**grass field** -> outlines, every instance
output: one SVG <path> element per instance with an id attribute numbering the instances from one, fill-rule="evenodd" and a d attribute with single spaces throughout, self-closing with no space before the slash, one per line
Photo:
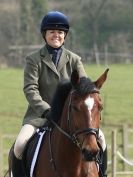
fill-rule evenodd
<path id="1" fill-rule="evenodd" d="M 101 94 L 103 99 L 104 105 L 103 118 L 106 124 L 107 123 L 119 123 L 117 124 L 126 123 L 133 124 L 132 119 L 133 121 L 133 88 L 132 90 L 133 81 L 132 77 L 133 73 L 133 65 L 112 65 L 110 66 L 109 67 L 109 71 L 107 80 L 101 90 Z M 99 67 L 95 66 L 86 66 L 86 69 L 89 76 L 94 80 L 104 71 L 106 67 L 100 66 Z"/>
<path id="2" fill-rule="evenodd" d="M 109 67 L 110 71 L 109 71 L 107 80 L 101 90 L 101 95 L 104 103 L 103 118 L 104 122 L 107 123 L 120 123 L 125 122 L 133 125 L 133 87 L 132 89 L 133 83 L 133 78 L 132 80 L 133 72 L 133 65 L 112 65 L 110 66 Z M 2 125 L 0 128 L 0 133 L 16 133 L 19 129 L 20 128 L 24 113 L 27 106 L 27 103 L 23 94 L 23 70 L 19 69 L 1 69 L 0 72 L 0 79 L 1 83 L 0 90 L 0 125 Z M 106 68 L 107 67 L 101 66 L 91 65 L 87 66 L 88 65 L 85 66 L 89 77 L 93 80 L 95 80 L 103 73 Z"/>
<path id="3" fill-rule="evenodd" d="M 0 79 L 1 83 L 0 90 L 0 125 L 2 125 L 0 128 L 0 132 L 3 133 L 16 133 L 21 125 L 22 118 L 26 107 L 26 101 L 23 94 L 22 90 L 23 86 L 23 74 L 22 70 L 16 69 L 3 69 L 5 70 L 0 70 Z"/>
<path id="4" fill-rule="evenodd" d="M 133 65 L 109 65 L 109 71 L 107 80 L 101 90 L 101 95 L 104 105 L 104 109 L 102 115 L 102 122 L 106 124 L 120 124 L 127 123 L 132 125 L 133 123 L 133 81 L 132 77 L 133 75 Z M 0 88 L 0 136 L 3 134 L 16 134 L 19 132 L 24 114 L 27 106 L 27 103 L 23 93 L 23 69 L 0 69 L 0 83 L 1 81 Z M 88 75 L 92 80 L 96 80 L 105 70 L 107 67 L 103 66 L 89 65 L 85 65 L 86 70 Z M 8 145 L 10 146 L 11 142 L 8 141 Z"/>

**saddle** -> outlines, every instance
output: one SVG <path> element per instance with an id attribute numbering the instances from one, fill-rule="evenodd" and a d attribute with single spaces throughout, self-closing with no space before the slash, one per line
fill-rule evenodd
<path id="1" fill-rule="evenodd" d="M 25 175 L 29 177 L 33 177 L 34 175 L 34 170 L 36 166 L 38 157 L 41 147 L 42 144 L 45 138 L 45 136 L 44 136 L 47 132 L 49 129 L 46 127 L 44 128 L 37 129 L 36 133 L 30 138 L 26 146 L 23 154 L 22 163 L 22 168 L 24 172 Z"/>

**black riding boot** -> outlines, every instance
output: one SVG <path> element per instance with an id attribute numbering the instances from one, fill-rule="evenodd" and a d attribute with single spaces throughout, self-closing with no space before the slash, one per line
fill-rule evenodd
<path id="1" fill-rule="evenodd" d="M 105 151 L 102 152 L 101 162 L 99 172 L 99 177 L 107 177 L 107 146 L 105 150 Z"/>
<path id="2" fill-rule="evenodd" d="M 12 165 L 12 171 L 13 177 L 21 177 L 21 173 L 22 169 L 21 160 L 17 159 L 15 155 L 14 154 L 13 152 Z"/>

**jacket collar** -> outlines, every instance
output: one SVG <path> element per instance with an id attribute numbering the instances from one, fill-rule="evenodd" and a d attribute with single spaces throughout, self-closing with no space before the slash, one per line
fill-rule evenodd
<path id="1" fill-rule="evenodd" d="M 58 64 L 57 69 L 59 72 L 64 66 L 65 64 L 66 66 L 67 61 L 68 63 L 69 57 L 67 51 L 63 46 L 62 49 L 62 53 Z"/>
<path id="2" fill-rule="evenodd" d="M 40 55 L 42 59 L 43 62 L 51 69 L 59 76 L 58 72 L 62 69 L 67 62 L 68 62 L 69 58 L 67 51 L 63 46 L 62 48 L 62 52 L 58 65 L 56 69 L 56 67 L 52 61 L 50 54 L 49 54 L 47 49 L 45 45 L 40 51 Z"/>

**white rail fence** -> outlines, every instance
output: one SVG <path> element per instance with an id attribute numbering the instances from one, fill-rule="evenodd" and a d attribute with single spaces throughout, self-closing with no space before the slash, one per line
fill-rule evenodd
<path id="1" fill-rule="evenodd" d="M 7 163 L 8 159 L 8 156 L 11 144 L 12 144 L 16 137 L 16 135 L 10 134 L 3 134 L 5 135 L 1 135 L 0 138 L 0 177 L 4 177 L 5 174 L 8 168 L 8 161 Z"/>
<path id="2" fill-rule="evenodd" d="M 112 141 L 111 145 L 112 143 L 111 150 L 112 150 L 111 155 L 111 170 L 112 168 L 111 173 L 111 177 L 116 177 L 118 175 L 124 175 L 122 176 L 128 175 L 133 176 L 133 170 L 131 171 L 126 170 L 126 167 L 124 171 L 118 171 L 117 168 L 118 164 L 118 160 L 121 160 L 121 162 L 127 165 L 132 166 L 133 166 L 133 160 L 128 160 L 127 157 L 126 157 L 123 155 L 122 154 L 119 150 L 118 146 L 117 145 L 117 130 L 113 130 L 112 133 Z M 130 147 L 133 147 L 132 143 L 131 145 L 130 143 Z M 133 133 L 133 130 L 131 130 L 129 131 Z M 128 144 L 125 145 L 128 147 Z M 125 142 L 122 144 L 124 145 Z M 124 140 L 126 141 L 127 139 Z"/>
<path id="3" fill-rule="evenodd" d="M 133 55 L 128 53 L 110 53 L 107 46 L 105 46 L 105 48 L 103 52 L 100 52 L 98 51 L 96 46 L 95 45 L 94 51 L 79 51 L 77 52 L 81 57 L 83 60 L 83 62 L 90 63 L 96 63 L 97 65 L 102 64 L 106 65 L 106 66 L 110 64 L 118 63 L 122 63 L 127 64 L 133 63 Z M 15 46 L 9 46 L 8 61 L 8 66 L 10 66 L 23 67 L 25 62 L 24 58 L 30 53 L 36 50 L 37 50 L 43 46 L 41 45 L 21 45 L 17 46 L 13 45 Z"/>

